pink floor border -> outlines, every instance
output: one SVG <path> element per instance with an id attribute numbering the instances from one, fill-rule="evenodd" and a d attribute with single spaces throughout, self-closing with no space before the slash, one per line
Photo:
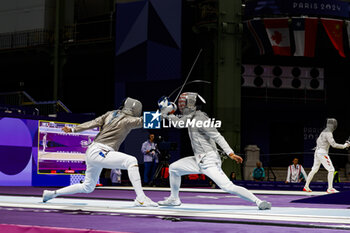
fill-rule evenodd
<path id="1" fill-rule="evenodd" d="M 79 229 L 71 228 L 51 227 L 40 226 L 24 225 L 3 224 L 0 224 L 0 232 L 13 233 L 125 233 L 127 232 L 113 231 L 105 231 L 89 229 Z"/>

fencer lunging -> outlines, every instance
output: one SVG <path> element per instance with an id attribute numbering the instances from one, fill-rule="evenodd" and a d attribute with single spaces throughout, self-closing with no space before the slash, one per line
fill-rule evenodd
<path id="1" fill-rule="evenodd" d="M 142 127 L 143 119 L 141 116 L 142 110 L 142 104 L 137 100 L 131 98 L 127 98 L 119 109 L 114 111 L 110 111 L 99 117 L 91 121 L 79 125 L 73 128 L 65 127 L 61 129 L 67 133 L 71 133 L 78 132 L 97 127 L 100 127 L 100 131 L 93 142 L 88 148 L 86 152 L 86 170 L 84 182 L 81 184 L 76 184 L 54 191 L 45 190 L 43 193 L 43 203 L 60 195 L 63 195 L 79 193 L 91 193 L 95 188 L 101 172 L 103 168 L 116 169 L 125 169 L 128 171 L 128 175 L 136 193 L 135 206 L 159 206 L 145 195 L 142 188 L 138 165 L 137 159 L 134 157 L 118 151 L 121 144 L 132 129 L 138 128 Z"/>
<path id="2" fill-rule="evenodd" d="M 238 186 L 233 184 L 221 169 L 221 160 L 217 150 L 216 143 L 221 147 L 230 158 L 242 164 L 243 159 L 234 153 L 224 138 L 215 127 L 209 126 L 205 127 L 203 122 L 208 122 L 209 118 L 206 114 L 198 109 L 198 104 L 205 101 L 201 96 L 196 93 L 190 92 L 185 92 L 180 95 L 178 102 L 178 107 L 182 115 L 181 119 L 171 113 L 177 110 L 175 103 L 169 103 L 166 97 L 160 100 L 159 104 L 162 116 L 172 122 L 176 122 L 178 126 L 185 125 L 188 120 L 195 124 L 188 126 L 188 133 L 190 138 L 194 156 L 186 157 L 179 160 L 171 164 L 169 168 L 170 177 L 171 195 L 163 201 L 157 202 L 161 206 L 175 206 L 182 205 L 179 196 L 179 191 L 181 183 L 181 176 L 189 174 L 204 174 L 214 181 L 221 189 L 229 193 L 235 194 L 246 200 L 256 203 L 259 209 L 271 209 L 271 203 L 259 199 L 252 193 L 243 187 Z"/>
<path id="3" fill-rule="evenodd" d="M 309 188 L 310 183 L 322 164 L 328 172 L 328 176 L 327 178 L 328 182 L 328 186 L 327 193 L 332 193 L 339 192 L 333 188 L 333 184 L 334 168 L 331 160 L 328 154 L 330 145 L 334 148 L 343 149 L 348 148 L 350 145 L 348 141 L 344 144 L 340 144 L 336 143 L 333 137 L 333 132 L 337 127 L 337 120 L 333 118 L 329 118 L 327 121 L 326 127 L 321 133 L 317 139 L 316 144 L 317 144 L 316 149 L 314 155 L 314 163 L 310 173 L 308 174 L 305 186 L 302 191 L 311 192 L 313 191 Z"/>

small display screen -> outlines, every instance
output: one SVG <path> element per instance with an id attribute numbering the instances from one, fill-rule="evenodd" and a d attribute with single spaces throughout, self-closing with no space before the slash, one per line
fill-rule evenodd
<path id="1" fill-rule="evenodd" d="M 66 126 L 71 128 L 76 126 L 78 124 L 72 123 L 68 123 L 48 121 L 39 121 L 38 144 L 38 173 L 41 174 L 85 174 L 86 167 L 85 160 L 85 152 L 90 144 L 91 144 L 99 131 L 98 127 L 81 132 L 71 133 L 66 133 L 61 129 Z"/>

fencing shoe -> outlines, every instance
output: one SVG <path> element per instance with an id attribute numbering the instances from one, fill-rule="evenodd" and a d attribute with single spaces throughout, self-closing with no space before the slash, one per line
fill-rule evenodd
<path id="1" fill-rule="evenodd" d="M 161 206 L 180 206 L 181 204 L 181 202 L 179 198 L 171 197 L 171 196 L 167 198 L 163 201 L 159 201 L 158 204 Z"/>
<path id="2" fill-rule="evenodd" d="M 333 188 L 329 188 L 328 190 L 327 188 L 327 193 L 331 194 L 332 193 L 338 193 L 339 191 Z"/>
<path id="3" fill-rule="evenodd" d="M 267 210 L 271 209 L 271 203 L 266 201 L 261 201 L 258 205 L 259 210 Z"/>
<path id="4" fill-rule="evenodd" d="M 137 197 L 134 202 L 135 206 L 142 207 L 157 207 L 158 205 L 157 203 L 152 201 L 151 199 L 146 196 L 142 197 L 144 198 L 139 198 Z"/>
<path id="5" fill-rule="evenodd" d="M 312 191 L 308 186 L 304 186 L 303 191 L 308 192 L 312 192 Z"/>
<path id="6" fill-rule="evenodd" d="M 43 196 L 43 202 L 47 202 L 47 201 L 56 197 L 57 196 L 55 191 L 44 190 L 43 193 L 42 198 Z"/>

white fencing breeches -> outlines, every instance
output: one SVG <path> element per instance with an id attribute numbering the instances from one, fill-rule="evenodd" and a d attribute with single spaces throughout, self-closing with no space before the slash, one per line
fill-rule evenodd
<path id="1" fill-rule="evenodd" d="M 81 184 L 76 184 L 60 189 L 56 191 L 57 195 L 64 195 L 78 193 L 89 193 L 94 190 L 99 179 L 100 174 L 103 168 L 116 169 L 127 169 L 130 180 L 135 189 L 137 195 L 144 195 L 142 190 L 141 181 L 138 168 L 138 163 L 136 158 L 121 152 L 113 151 L 112 150 L 107 153 L 108 149 L 104 145 L 97 143 L 92 143 L 86 152 L 86 165 L 87 167 L 85 175 L 85 181 Z"/>
<path id="2" fill-rule="evenodd" d="M 314 176 L 317 172 L 319 170 L 321 163 L 323 166 L 328 172 L 327 181 L 328 179 L 328 189 L 333 188 L 333 181 L 334 171 L 335 171 L 331 160 L 330 159 L 327 153 L 317 152 L 315 152 L 314 157 L 314 163 L 312 168 L 307 178 L 306 185 L 304 185 L 308 187 Z"/>
<path id="3" fill-rule="evenodd" d="M 214 181 L 221 189 L 231 194 L 235 194 L 244 199 L 256 203 L 259 199 L 253 194 L 248 190 L 243 187 L 238 186 L 233 184 L 228 178 L 221 168 L 221 161 L 217 159 L 208 157 L 203 159 L 199 164 L 196 161 L 195 156 L 189 156 L 181 159 L 171 164 L 169 168 L 170 178 L 171 192 L 171 196 L 178 198 L 179 196 L 179 189 L 181 185 L 181 176 L 191 174 L 204 174 Z"/>

